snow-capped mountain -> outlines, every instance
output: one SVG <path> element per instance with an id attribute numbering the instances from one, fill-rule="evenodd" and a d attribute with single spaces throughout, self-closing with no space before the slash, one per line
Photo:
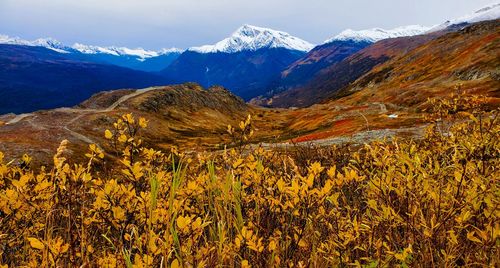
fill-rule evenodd
<path id="1" fill-rule="evenodd" d="M 60 53 L 69 53 L 71 52 L 71 48 L 64 45 L 60 42 L 54 39 L 50 38 L 40 38 L 33 41 L 30 41 L 22 39 L 18 37 L 10 37 L 6 35 L 0 35 L 0 44 L 21 45 L 27 46 L 44 47 L 48 49 L 50 49 Z"/>
<path id="2" fill-rule="evenodd" d="M 28 41 L 20 39 L 21 38 L 15 37 L 8 37 L 10 36 L 0 34 L 0 44 L 4 44 L 19 45 L 28 45 L 29 43 Z"/>
<path id="3" fill-rule="evenodd" d="M 87 54 L 108 54 L 116 56 L 132 56 L 137 57 L 141 60 L 144 60 L 150 58 L 156 57 L 167 54 L 174 53 L 182 53 L 183 51 L 177 48 L 163 49 L 158 51 L 146 50 L 142 48 L 131 49 L 124 47 L 116 47 L 112 46 L 108 47 L 93 46 L 80 44 L 76 42 L 72 47 L 72 48 L 82 53 Z"/>
<path id="4" fill-rule="evenodd" d="M 183 52 L 181 49 L 175 48 L 165 49 L 165 48 L 158 51 L 146 50 L 142 48 L 131 49 L 124 47 L 114 47 L 116 46 L 104 47 L 87 45 L 76 43 L 72 46 L 67 46 L 56 40 L 51 38 L 40 38 L 33 41 L 24 40 L 18 37 L 10 37 L 6 35 L 0 35 L 0 44 L 21 45 L 27 46 L 44 47 L 60 53 L 72 53 L 93 54 L 107 54 L 115 56 L 130 56 L 138 58 L 138 60 L 143 61 L 146 59 L 168 54 L 173 53 L 179 54 Z"/>
<path id="5" fill-rule="evenodd" d="M 219 52 L 226 53 L 232 53 L 244 51 L 255 51 L 264 48 L 282 48 L 306 52 L 310 51 L 315 46 L 308 42 L 284 32 L 250 25 L 246 24 L 238 29 L 229 37 L 213 45 L 207 45 L 199 47 L 193 47 L 188 50 L 200 53 L 215 53 Z"/>
<path id="6" fill-rule="evenodd" d="M 430 28 L 425 26 L 417 25 L 411 25 L 407 26 L 404 26 L 389 30 L 378 28 L 369 29 L 356 31 L 351 29 L 347 29 L 334 37 L 324 42 L 329 43 L 336 41 L 372 42 L 373 43 L 385 39 L 401 37 L 419 35 L 427 32 Z"/>
<path id="7" fill-rule="evenodd" d="M 433 27 L 427 32 L 433 32 L 442 30 L 450 26 L 463 24 L 466 23 L 468 24 L 482 21 L 498 19 L 500 18 L 500 2 L 492 5 L 482 8 L 471 14 L 466 15 L 459 18 L 447 21 L 444 23 Z"/>

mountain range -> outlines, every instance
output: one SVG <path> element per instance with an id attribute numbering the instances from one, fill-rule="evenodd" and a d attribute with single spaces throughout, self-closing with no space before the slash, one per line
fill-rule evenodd
<path id="1" fill-rule="evenodd" d="M 106 47 L 78 44 L 68 46 L 48 37 L 31 41 L 0 35 L 0 94 L 3 98 L 0 104 L 0 114 L 11 112 L 17 113 L 75 105 L 99 91 L 123 88 L 134 88 L 176 83 L 195 82 L 204 87 L 219 85 L 229 89 L 235 94 L 252 103 L 267 106 L 287 107 L 294 106 L 308 106 L 345 93 L 344 89 L 379 65 L 397 59 L 417 47 L 448 33 L 458 31 L 475 22 L 500 18 L 500 3 L 482 9 L 472 14 L 431 27 L 415 25 L 399 27 L 391 30 L 377 28 L 365 30 L 345 30 L 317 46 L 287 33 L 246 24 L 239 28 L 228 37 L 215 44 L 189 48 L 185 50 L 175 49 L 164 49 L 157 51 L 110 46 Z"/>
<path id="2" fill-rule="evenodd" d="M 28 46 L 29 47 L 42 47 L 62 54 L 69 59 L 79 60 L 106 64 L 110 64 L 142 71 L 148 71 L 150 72 L 159 71 L 165 68 L 184 51 L 178 48 L 162 49 L 158 51 L 146 50 L 142 48 L 130 49 L 131 48 L 113 46 L 107 47 L 94 46 L 77 43 L 71 46 L 67 46 L 56 40 L 51 38 L 41 38 L 31 41 L 25 40 L 18 37 L 10 37 L 6 35 L 0 35 L 0 44 Z"/>
<path id="3" fill-rule="evenodd" d="M 150 87 L 139 90 L 127 89 L 99 92 L 73 108 L 61 108 L 20 115 L 9 114 L 0 116 L 0 124 L 1 150 L 17 156 L 27 152 L 39 159 L 50 159 L 60 139 L 69 139 L 73 153 L 85 151 L 89 143 L 105 144 L 103 133 L 106 128 L 110 128 L 118 115 L 125 113 L 146 117 L 149 121 L 149 128 L 142 133 L 146 144 L 164 149 L 174 145 L 184 148 L 202 148 L 220 149 L 219 145 L 225 143 L 225 132 L 228 124 L 235 125 L 249 114 L 253 115 L 253 127 L 258 130 L 253 140 L 268 143 L 304 142 L 315 141 L 326 145 L 348 140 L 345 136 L 353 135 L 352 139 L 365 142 L 369 139 L 378 139 L 395 132 L 404 135 L 422 135 L 424 123 L 422 111 L 428 107 L 426 103 L 427 98 L 448 96 L 459 89 L 471 94 L 484 95 L 495 110 L 500 103 L 500 75 L 498 71 L 498 60 L 500 33 L 500 20 L 475 23 L 459 30 L 442 31 L 418 36 L 383 40 L 363 49 L 349 57 L 351 63 L 365 62 L 372 57 L 383 57 L 380 63 L 361 74 L 356 74 L 358 78 L 335 91 L 324 91 L 322 95 L 310 95 L 319 100 L 313 105 L 296 109 L 278 109 L 261 107 L 248 104 L 222 87 L 205 88 L 193 83 L 171 86 Z M 338 83 L 333 80 L 324 80 L 325 85 Z M 340 70 L 335 66 L 331 71 Z"/>

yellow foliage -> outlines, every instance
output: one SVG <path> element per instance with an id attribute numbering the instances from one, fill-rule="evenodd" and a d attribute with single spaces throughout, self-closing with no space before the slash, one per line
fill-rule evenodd
<path id="1" fill-rule="evenodd" d="M 86 164 L 75 163 L 64 154 L 67 143 L 62 143 L 54 158 L 54 168 L 29 168 L 30 156 L 24 156 L 20 166 L 5 162 L 0 152 L 0 262 L 11 266 L 98 267 L 263 267 L 345 267 L 349 266 L 384 267 L 453 267 L 459 265 L 499 267 L 500 263 L 500 179 L 500 128 L 494 113 L 473 114 L 481 120 L 458 121 L 446 134 L 432 126 L 420 141 L 403 140 L 375 142 L 341 158 L 313 160 L 302 166 L 288 154 L 262 149 L 231 150 L 213 153 L 206 152 L 192 157 L 175 151 L 168 153 L 144 147 L 137 133 L 148 124 L 145 119 L 124 115 L 104 134 L 115 154 L 113 158 L 97 145 L 89 145 Z M 229 135 L 251 138 L 251 116 L 236 128 L 228 127 Z"/>

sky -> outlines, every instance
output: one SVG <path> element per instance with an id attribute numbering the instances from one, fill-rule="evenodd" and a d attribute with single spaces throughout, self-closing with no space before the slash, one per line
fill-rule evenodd
<path id="1" fill-rule="evenodd" d="M 416 24 L 430 26 L 471 13 L 485 6 L 498 2 L 500 0 L 245 0 L 61 0 L 0 0 L 0 34 L 19 37 L 30 40 L 42 37 L 51 37 L 69 45 L 76 42 L 84 44 L 106 46 L 112 45 L 136 48 L 155 49 L 175 47 L 184 48 L 214 43 L 228 36 L 243 24 L 248 24 L 281 30 L 315 44 L 319 44 L 347 28 L 358 30 L 377 27 L 389 29 L 405 25 Z"/>

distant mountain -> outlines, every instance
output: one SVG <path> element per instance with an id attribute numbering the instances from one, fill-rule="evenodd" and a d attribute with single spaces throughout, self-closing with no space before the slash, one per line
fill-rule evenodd
<path id="1" fill-rule="evenodd" d="M 466 15 L 456 19 L 449 20 L 444 23 L 435 26 L 430 29 L 429 32 L 439 31 L 447 28 L 451 26 L 464 25 L 470 24 L 472 23 L 490 20 L 495 20 L 500 18 L 500 3 L 496 3 L 486 7 L 482 8 L 471 14 Z"/>
<path id="2" fill-rule="evenodd" d="M 66 58 L 71 58 L 76 60 L 117 65 L 118 66 L 144 71 L 153 72 L 157 72 L 165 68 L 181 54 L 182 50 L 176 48 L 168 49 L 163 49 L 159 51 L 153 51 L 140 48 L 132 49 L 124 47 L 104 47 L 85 45 L 76 43 L 72 46 L 67 46 L 58 41 L 51 38 L 42 38 L 31 41 L 26 40 L 16 37 L 11 37 L 4 35 L 0 35 L 0 44 L 21 45 L 25 46 L 42 47 L 52 50 L 59 53 L 66 54 Z"/>
<path id="3" fill-rule="evenodd" d="M 67 56 L 71 53 L 62 53 L 55 50 L 60 48 L 50 49 L 39 46 L 13 45 L 0 45 L 0 114 L 13 112 L 18 113 L 29 112 L 41 109 L 45 109 L 75 105 L 88 98 L 94 93 L 104 90 L 123 88 L 137 88 L 168 83 L 169 81 L 161 76 L 107 64 L 101 64 L 76 60 Z"/>
<path id="4" fill-rule="evenodd" d="M 304 56 L 286 68 L 277 79 L 268 85 L 268 90 L 265 95 L 253 100 L 254 104 L 267 105 L 267 98 L 288 90 L 305 86 L 315 78 L 325 72 L 327 68 L 337 63 L 380 40 L 404 36 L 411 36 L 421 34 L 429 29 L 427 27 L 412 25 L 389 30 L 377 28 L 367 30 L 355 31 L 349 29 L 328 40 L 323 44 L 316 47 L 310 51 Z"/>
<path id="5" fill-rule="evenodd" d="M 336 36 L 324 42 L 327 44 L 336 41 L 346 41 L 365 42 L 369 42 L 374 43 L 381 40 L 400 37 L 420 35 L 431 29 L 428 27 L 417 25 L 411 25 L 409 26 L 404 26 L 389 30 L 378 28 L 357 31 L 350 29 L 345 30 Z"/>
<path id="6" fill-rule="evenodd" d="M 280 72 L 286 67 L 303 56 L 315 46 L 307 42 L 284 32 L 248 25 L 244 25 L 227 38 L 213 45 L 190 48 L 161 73 L 178 82 L 197 82 L 206 87 L 214 85 L 221 85 L 232 90 L 232 92 L 247 100 L 260 95 L 266 92 L 268 84 L 280 76 Z"/>
<path id="7" fill-rule="evenodd" d="M 430 97 L 443 96 L 453 93 L 457 93 L 457 88 L 465 91 L 469 94 L 479 94 L 491 97 L 490 101 L 496 102 L 497 108 L 500 95 L 500 76 L 499 63 L 500 19 L 475 23 L 457 31 L 442 35 L 408 52 L 401 56 L 377 66 L 340 91 L 338 95 L 344 96 L 343 103 L 359 103 L 368 99 L 372 102 L 389 102 L 398 106 L 421 108 L 423 103 Z"/>
<path id="8" fill-rule="evenodd" d="M 60 42 L 54 39 L 50 38 L 40 38 L 33 41 L 24 40 L 18 37 L 10 37 L 6 35 L 0 35 L 0 44 L 17 45 L 26 46 L 43 47 L 55 51 L 59 53 L 71 53 L 72 49 L 69 47 L 64 45 Z"/>
<path id="9" fill-rule="evenodd" d="M 207 45 L 199 47 L 193 47 L 188 50 L 200 53 L 234 53 L 244 51 L 254 51 L 266 48 L 283 48 L 289 50 L 301 51 L 306 52 L 310 51 L 315 46 L 307 42 L 284 32 L 274 30 L 245 24 L 241 27 L 229 37 L 213 45 Z"/>
<path id="10" fill-rule="evenodd" d="M 286 67 L 278 79 L 269 85 L 267 95 L 270 96 L 280 92 L 306 84 L 325 68 L 326 68 L 337 62 L 341 61 L 347 57 L 372 44 L 371 42 L 365 41 L 341 40 L 336 41 L 332 41 L 316 47 L 303 57 Z"/>
<path id="11" fill-rule="evenodd" d="M 276 107 L 303 107 L 312 105 L 323 101 L 351 83 L 369 71 L 374 67 L 391 59 L 405 54 L 417 47 L 445 33 L 443 31 L 424 35 L 405 37 L 386 39 L 370 45 L 342 60 L 334 63 L 324 68 L 305 84 L 291 88 L 285 91 L 266 98 L 257 98 L 251 102 L 260 105 Z"/>
<path id="12" fill-rule="evenodd" d="M 377 28 L 359 31 L 347 30 L 328 40 L 322 45 L 309 52 L 306 56 L 290 66 L 283 72 L 281 80 L 275 82 L 266 94 L 252 100 L 252 103 L 259 105 L 280 107 L 299 106 L 308 106 L 322 101 L 333 96 L 339 96 L 344 88 L 369 71 L 374 67 L 391 59 L 402 56 L 419 46 L 444 34 L 460 30 L 474 22 L 496 19 L 500 18 L 500 4 L 496 4 L 481 9 L 472 14 L 429 28 L 417 25 L 401 27 L 390 30 L 385 30 Z M 361 45 L 361 50 L 352 49 L 336 60 L 324 61 L 331 55 L 327 52 L 339 50 L 339 44 L 342 40 L 353 43 L 360 42 L 365 42 L 364 49 Z"/>

